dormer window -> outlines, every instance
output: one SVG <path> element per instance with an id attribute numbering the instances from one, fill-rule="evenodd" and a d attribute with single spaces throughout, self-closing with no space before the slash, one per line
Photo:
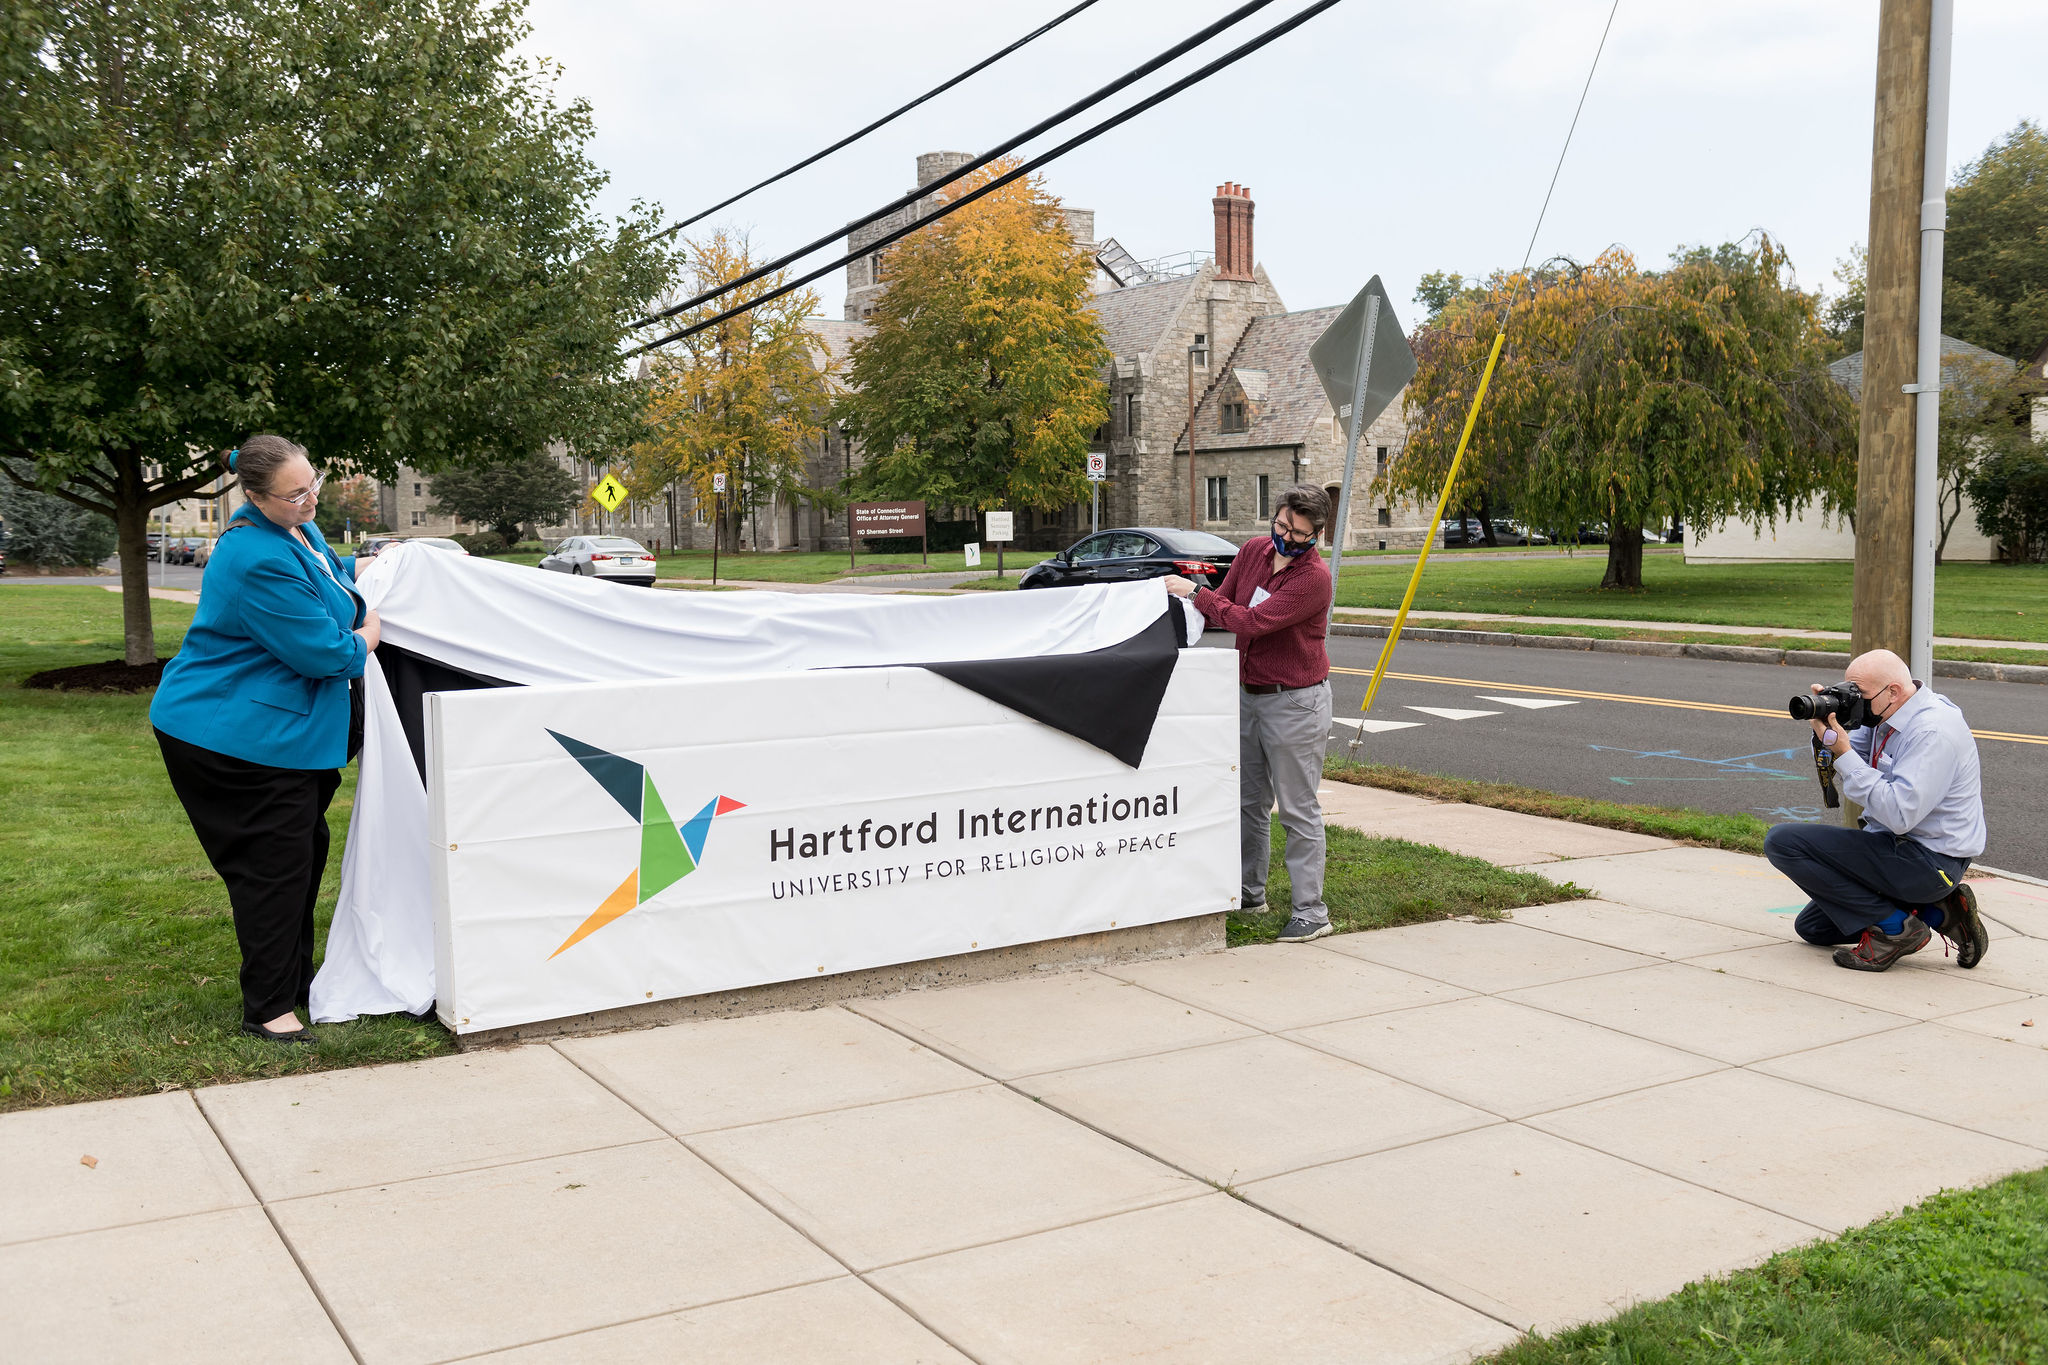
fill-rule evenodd
<path id="1" fill-rule="evenodd" d="M 1221 431 L 1225 433 L 1242 433 L 1248 430 L 1247 405 L 1244 401 L 1225 401 L 1221 407 Z"/>

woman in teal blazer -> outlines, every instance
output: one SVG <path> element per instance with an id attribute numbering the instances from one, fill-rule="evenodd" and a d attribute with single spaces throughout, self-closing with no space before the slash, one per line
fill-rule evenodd
<path id="1" fill-rule="evenodd" d="M 258 434 L 231 453 L 229 463 L 247 499 L 220 537 L 207 566 L 199 606 L 179 652 L 166 666 L 150 714 L 171 782 L 214 869 L 227 883 L 242 957 L 243 1033 L 282 1042 L 311 1041 L 295 1010 L 307 1006 L 313 973 L 314 911 L 330 845 L 325 815 L 350 752 L 350 680 L 360 678 L 380 636 L 380 622 L 354 589 L 354 560 L 336 557 L 313 524 L 321 482 L 302 447 L 279 436 Z"/>

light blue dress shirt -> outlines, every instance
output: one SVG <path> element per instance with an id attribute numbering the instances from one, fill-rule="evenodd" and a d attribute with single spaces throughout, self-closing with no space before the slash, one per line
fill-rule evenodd
<path id="1" fill-rule="evenodd" d="M 1850 734 L 1851 752 L 1835 760 L 1835 769 L 1842 792 L 1864 808 L 1864 825 L 1907 837 L 1926 848 L 1954 858 L 1973 859 L 1985 851 L 1987 835 L 1982 803 L 1980 762 L 1975 740 L 1959 708 L 1950 700 L 1917 683 L 1918 690 L 1885 721 Z"/>

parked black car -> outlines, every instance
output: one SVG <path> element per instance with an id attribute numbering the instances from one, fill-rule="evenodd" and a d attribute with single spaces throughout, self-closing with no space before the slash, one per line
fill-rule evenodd
<path id="1" fill-rule="evenodd" d="M 1019 582 L 1019 589 L 1074 586 L 1105 582 L 1120 582 L 1179 575 L 1206 587 L 1220 584 L 1239 548 L 1229 541 L 1206 532 L 1154 527 L 1108 529 L 1084 538 L 1067 550 L 1028 569 Z"/>

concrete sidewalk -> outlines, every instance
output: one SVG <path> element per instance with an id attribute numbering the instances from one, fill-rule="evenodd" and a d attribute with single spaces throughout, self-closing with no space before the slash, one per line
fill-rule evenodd
<path id="1" fill-rule="evenodd" d="M 1977 883 L 1995 937 L 1982 966 L 1963 973 L 1934 948 L 1883 976 L 1845 972 L 1789 935 L 1795 892 L 1760 859 L 1480 808 L 1331 785 L 1332 819 L 1537 869 L 1600 898 L 1518 911 L 1511 923 L 1449 922 L 851 1003 L 1 1117 L 0 1336 L 21 1359 L 689 1361 L 1462 1360 L 1537 1327 L 1584 1320 L 1878 1216 L 1937 1191 L 2048 1163 L 2048 889 L 1990 878 Z"/>

